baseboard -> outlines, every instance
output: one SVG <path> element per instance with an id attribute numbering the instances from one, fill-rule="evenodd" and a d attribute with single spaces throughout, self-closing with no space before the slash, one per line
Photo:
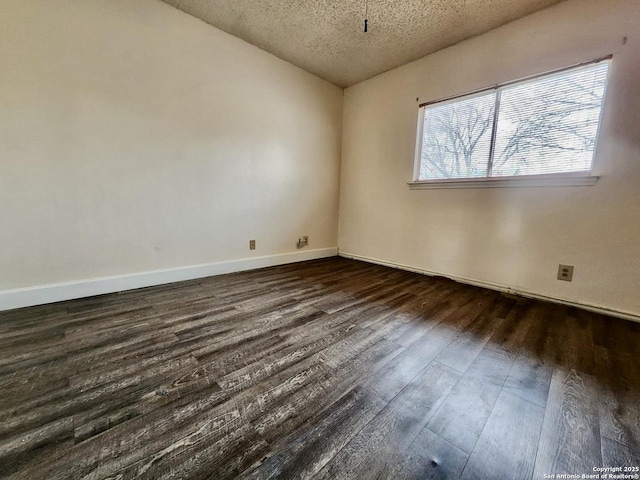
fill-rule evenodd
<path id="1" fill-rule="evenodd" d="M 0 311 L 98 295 L 200 278 L 217 275 L 261 268 L 335 256 L 339 253 L 336 247 L 302 251 L 282 254 L 248 258 L 223 262 L 210 263 L 177 268 L 114 276 L 16 289 L 0 291 Z"/>
<path id="2" fill-rule="evenodd" d="M 517 289 L 504 285 L 461 277 L 446 274 L 395 263 L 349 253 L 340 251 L 339 256 L 347 258 L 409 271 L 430 276 L 438 276 L 448 278 L 457 282 L 521 296 L 528 298 L 546 301 L 574 307 L 598 313 L 612 316 L 636 322 L 640 322 L 640 315 L 633 313 L 591 304 L 580 303 L 558 297 L 554 297 L 523 290 Z"/>

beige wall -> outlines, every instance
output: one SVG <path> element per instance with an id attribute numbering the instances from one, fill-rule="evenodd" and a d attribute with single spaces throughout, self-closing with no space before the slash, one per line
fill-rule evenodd
<path id="1" fill-rule="evenodd" d="M 640 3 L 636 0 L 571 0 L 346 89 L 344 106 L 339 251 L 480 282 L 507 286 L 522 291 L 640 315 Z M 613 53 L 614 57 L 593 173 L 603 176 L 595 187 L 437 190 L 410 191 L 405 183 L 412 179 L 417 112 L 416 97 L 429 101 L 597 58 Z M 576 265 L 572 284 L 555 280 L 558 263 Z"/>
<path id="2" fill-rule="evenodd" d="M 295 251 L 297 237 L 310 235 L 310 250 L 336 246 L 342 104 L 343 90 L 156 0 L 4 0 L 0 20 L 0 290 L 126 274 Z M 257 239 L 257 251 L 248 251 L 248 239 Z"/>

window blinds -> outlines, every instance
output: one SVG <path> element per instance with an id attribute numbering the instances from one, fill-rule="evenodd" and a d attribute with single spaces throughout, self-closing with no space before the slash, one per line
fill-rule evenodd
<path id="1" fill-rule="evenodd" d="M 502 87 L 485 92 L 425 106 L 418 180 L 514 176 L 591 171 L 606 82 L 610 63 L 606 60 Z"/>

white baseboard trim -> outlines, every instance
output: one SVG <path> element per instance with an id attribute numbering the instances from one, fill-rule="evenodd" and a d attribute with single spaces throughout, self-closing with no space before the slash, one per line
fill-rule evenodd
<path id="1" fill-rule="evenodd" d="M 212 276 L 304 261 L 336 256 L 338 252 L 337 247 L 303 251 L 234 260 L 132 274 L 105 277 L 94 279 L 75 281 L 0 291 L 0 311 L 104 294 Z"/>
<path id="2" fill-rule="evenodd" d="M 521 296 L 528 298 L 546 301 L 574 307 L 593 312 L 612 316 L 636 322 L 640 322 L 640 315 L 634 313 L 591 304 L 580 303 L 558 297 L 554 297 L 523 290 L 517 289 L 504 285 L 461 277 L 446 274 L 381 260 L 340 251 L 339 256 L 347 258 L 399 269 L 430 276 L 438 276 L 447 278 L 457 282 L 503 292 Z"/>

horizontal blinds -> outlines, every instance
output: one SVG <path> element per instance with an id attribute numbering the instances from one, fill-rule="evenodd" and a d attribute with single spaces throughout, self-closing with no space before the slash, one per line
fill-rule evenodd
<path id="1" fill-rule="evenodd" d="M 502 89 L 492 174 L 496 176 L 543 174 L 566 172 L 587 171 L 591 169 L 609 62 L 602 63 L 542 78 L 536 81 Z"/>
<path id="2" fill-rule="evenodd" d="M 512 85 L 442 103 L 425 106 L 420 157 L 419 180 L 450 178 L 473 178 L 491 176 L 512 176 L 587 171 L 591 169 L 609 65 L 609 61 L 603 61 Z"/>
<path id="3" fill-rule="evenodd" d="M 420 179 L 465 178 L 483 177 L 487 176 L 496 93 L 492 93 L 482 95 L 430 107 L 425 112 L 421 154 Z"/>

